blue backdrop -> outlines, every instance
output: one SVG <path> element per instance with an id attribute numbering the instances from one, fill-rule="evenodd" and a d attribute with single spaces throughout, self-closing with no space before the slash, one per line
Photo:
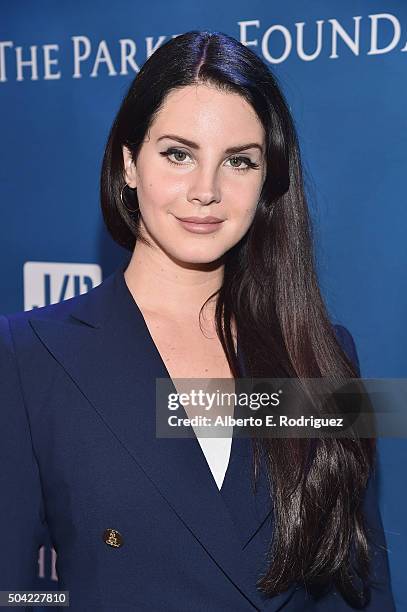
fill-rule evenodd
<path id="1" fill-rule="evenodd" d="M 100 166 L 108 131 L 127 87 L 149 55 L 168 38 L 192 29 L 218 30 L 230 34 L 258 53 L 277 75 L 292 110 L 299 133 L 306 178 L 306 188 L 314 221 L 319 278 L 333 320 L 347 326 L 355 339 L 364 378 L 407 377 L 407 293 L 406 266 L 407 258 L 405 189 L 407 136 L 406 121 L 407 4 L 401 0 L 337 0 L 246 2 L 240 0 L 199 3 L 189 1 L 144 3 L 131 0 L 66 2 L 16 0 L 1 3 L 0 38 L 0 148 L 1 240 L 2 284 L 0 312 L 7 313 L 42 305 L 88 290 L 115 269 L 126 253 L 114 244 L 104 228 L 99 208 L 98 187 Z M 405 573 L 406 526 L 406 440 L 380 440 L 381 486 L 380 502 L 388 546 L 393 587 L 399 611 L 407 609 Z M 39 560 L 39 589 L 56 586 L 51 546 L 43 548 Z"/>

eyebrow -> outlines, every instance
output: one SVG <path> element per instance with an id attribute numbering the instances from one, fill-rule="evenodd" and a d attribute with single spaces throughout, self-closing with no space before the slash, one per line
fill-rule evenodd
<path id="1" fill-rule="evenodd" d="M 239 152 L 246 149 L 255 148 L 259 149 L 261 153 L 263 153 L 263 149 L 261 145 L 255 142 L 249 143 L 235 146 L 225 149 L 225 154 L 231 154 Z M 168 138 L 182 143 L 194 149 L 200 150 L 200 148 L 198 144 L 183 137 L 172 134 L 166 134 L 157 139 L 157 143 L 158 142 L 163 139 Z"/>

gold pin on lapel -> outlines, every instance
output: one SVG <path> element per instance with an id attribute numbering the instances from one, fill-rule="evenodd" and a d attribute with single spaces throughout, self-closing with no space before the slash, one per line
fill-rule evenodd
<path id="1" fill-rule="evenodd" d="M 111 528 L 107 528 L 103 533 L 103 539 L 105 543 L 113 547 L 119 547 L 123 545 L 123 538 L 121 534 L 116 530 Z"/>

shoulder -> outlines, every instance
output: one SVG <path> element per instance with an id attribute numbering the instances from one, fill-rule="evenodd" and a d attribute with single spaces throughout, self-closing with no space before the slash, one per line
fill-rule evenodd
<path id="1" fill-rule="evenodd" d="M 25 364 L 24 369 L 38 372 L 40 368 L 42 373 L 48 364 L 44 360 L 44 351 L 36 333 L 36 324 L 43 322 L 68 322 L 71 310 L 75 305 L 82 302 L 83 296 L 81 295 L 61 302 L 27 311 L 15 312 L 0 315 L 0 364 L 2 377 L 13 369 L 19 364 L 19 370 L 22 362 Z"/>
<path id="2" fill-rule="evenodd" d="M 68 342 L 74 331 L 81 325 L 85 332 L 98 327 L 107 316 L 110 311 L 116 285 L 117 270 L 98 285 L 94 287 L 87 292 L 59 302 L 27 311 L 15 312 L 0 315 L 0 362 L 3 368 L 11 368 L 16 360 L 21 370 L 45 376 L 50 364 L 50 354 L 44 342 L 44 335 L 50 334 L 62 345 Z"/>
<path id="3" fill-rule="evenodd" d="M 6 314 L 0 315 L 0 351 L 6 349 L 8 353 L 23 351 L 31 352 L 32 347 L 36 345 L 38 339 L 35 333 L 35 326 L 36 322 L 46 321 L 69 322 L 71 313 L 74 309 L 82 303 L 84 299 L 84 295 L 80 295 L 60 302 L 26 311 L 19 311 Z"/>
<path id="4" fill-rule="evenodd" d="M 109 306 L 109 302 L 112 298 L 116 278 L 118 274 L 118 269 L 115 272 L 105 278 L 102 282 L 85 293 L 75 296 L 59 302 L 39 307 L 26 311 L 17 311 L 0 315 L 0 334 L 7 333 L 7 328 L 11 329 L 11 333 L 18 333 L 25 328 L 30 327 L 30 323 L 43 320 L 50 321 L 71 323 L 86 317 L 96 320 L 101 318 L 108 310 Z"/>
<path id="5" fill-rule="evenodd" d="M 85 294 L 81 294 L 57 303 L 51 304 L 25 311 L 17 311 L 0 315 L 1 320 L 8 320 L 12 327 L 16 326 L 23 325 L 31 319 L 42 319 L 63 320 L 69 318 L 71 310 L 81 303 L 84 299 Z"/>
<path id="6" fill-rule="evenodd" d="M 348 357 L 352 362 L 360 374 L 360 364 L 355 342 L 352 335 L 348 329 L 344 326 L 340 324 L 334 324 L 333 327 L 336 337 L 341 347 Z"/>
<path id="7" fill-rule="evenodd" d="M 109 276 L 101 283 L 87 292 L 59 302 L 27 311 L 15 312 L 0 315 L 0 353 L 1 389 L 10 384 L 4 380 L 8 378 L 11 380 L 15 372 L 19 372 L 20 382 L 30 393 L 35 389 L 46 389 L 48 385 L 56 375 L 57 367 L 48 344 L 47 339 L 51 340 L 63 348 L 70 345 L 70 339 L 77 336 L 76 332 L 81 330 L 81 338 L 86 339 L 109 312 L 113 298 L 114 274 Z"/>

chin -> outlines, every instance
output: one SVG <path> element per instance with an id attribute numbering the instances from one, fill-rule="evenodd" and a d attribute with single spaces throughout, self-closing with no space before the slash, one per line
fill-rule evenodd
<path id="1" fill-rule="evenodd" d="M 173 258 L 182 263 L 189 264 L 209 264 L 215 262 L 221 258 L 224 254 L 226 250 L 221 250 L 217 249 L 210 253 L 209 249 L 202 250 L 194 248 L 196 249 L 173 251 L 169 252 L 169 255 Z"/>

